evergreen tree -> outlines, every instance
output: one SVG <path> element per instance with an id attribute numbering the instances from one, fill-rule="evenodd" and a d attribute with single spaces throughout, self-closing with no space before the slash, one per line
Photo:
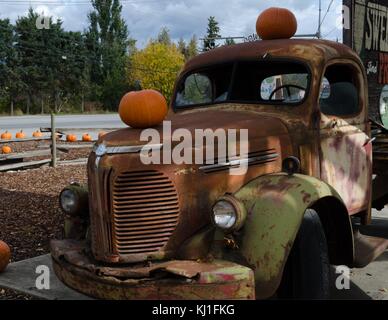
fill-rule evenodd
<path id="1" fill-rule="evenodd" d="M 160 31 L 157 38 L 157 42 L 163 44 L 167 46 L 170 46 L 172 43 L 169 31 L 169 29 L 165 27 L 163 27 Z"/>
<path id="2" fill-rule="evenodd" d="M 209 51 L 219 46 L 217 45 L 216 44 L 216 40 L 214 39 L 221 37 L 219 33 L 220 29 L 218 25 L 218 22 L 216 21 L 214 16 L 210 16 L 208 19 L 207 35 L 206 36 L 203 43 L 203 51 Z"/>
<path id="3" fill-rule="evenodd" d="M 125 73 L 126 61 L 129 46 L 134 46 L 134 42 L 128 39 L 128 30 L 124 20 L 121 18 L 122 7 L 119 0 L 92 0 L 93 11 L 89 15 L 90 26 L 86 34 L 86 44 L 88 49 L 90 62 L 91 62 L 90 73 L 94 96 L 102 101 L 103 105 L 112 110 L 116 110 L 121 97 L 128 90 Z"/>
<path id="4" fill-rule="evenodd" d="M 228 37 L 225 41 L 224 45 L 233 45 L 237 43 L 233 40 L 235 39 L 229 38 Z"/>
<path id="5" fill-rule="evenodd" d="M 178 49 L 182 54 L 185 58 L 186 61 L 187 59 L 188 53 L 188 49 L 185 42 L 183 38 L 180 38 L 178 42 L 178 46 L 177 44 Z"/>
<path id="6" fill-rule="evenodd" d="M 198 41 L 196 35 L 193 35 L 187 47 L 187 59 L 190 59 L 197 55 L 198 55 Z"/>
<path id="7" fill-rule="evenodd" d="M 13 113 L 13 108 L 14 100 L 23 86 L 20 77 L 20 71 L 17 66 L 17 52 L 14 46 L 15 39 L 14 26 L 10 23 L 9 19 L 0 20 L 0 102 L 3 102 L 3 106 L 10 104 L 11 113 Z"/>

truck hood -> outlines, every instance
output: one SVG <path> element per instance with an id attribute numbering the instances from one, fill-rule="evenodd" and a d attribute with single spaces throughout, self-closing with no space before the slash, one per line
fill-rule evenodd
<path id="1" fill-rule="evenodd" d="M 179 129 L 187 129 L 181 132 L 182 136 L 189 135 L 193 137 L 196 129 L 210 129 L 214 131 L 218 129 L 236 129 L 237 133 L 241 129 L 248 129 L 249 139 L 253 138 L 258 139 L 266 137 L 284 135 L 288 133 L 287 128 L 280 119 L 254 112 L 246 111 L 209 110 L 209 111 L 192 112 L 192 113 L 173 114 L 164 121 L 171 124 L 171 130 L 163 130 L 162 124 L 155 127 L 151 128 L 159 133 L 160 143 L 166 139 L 171 140 L 172 133 Z M 145 129 L 135 129 L 130 127 L 118 130 L 105 135 L 99 140 L 99 144 L 104 143 L 107 147 L 114 146 L 136 146 L 148 144 L 148 140 L 141 140 L 141 134 Z"/>

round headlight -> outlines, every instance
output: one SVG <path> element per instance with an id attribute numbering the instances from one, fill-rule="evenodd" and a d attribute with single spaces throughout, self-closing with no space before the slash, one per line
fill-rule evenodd
<path id="1" fill-rule="evenodd" d="M 63 211 L 67 214 L 71 215 L 75 215 L 78 209 L 79 205 L 79 199 L 77 193 L 70 189 L 65 189 L 61 192 L 60 197 L 60 204 Z"/>
<path id="2" fill-rule="evenodd" d="M 216 226 L 222 229 L 228 229 L 232 228 L 235 224 L 237 219 L 237 214 L 235 209 L 233 205 L 230 203 L 224 200 L 220 200 L 214 205 L 213 210 L 213 219 Z"/>
<path id="3" fill-rule="evenodd" d="M 245 221 L 246 217 L 246 213 L 245 206 L 235 198 L 230 195 L 225 195 L 217 201 L 213 207 L 212 212 L 212 219 L 215 226 L 227 232 L 231 232 L 240 229 L 243 225 Z"/>

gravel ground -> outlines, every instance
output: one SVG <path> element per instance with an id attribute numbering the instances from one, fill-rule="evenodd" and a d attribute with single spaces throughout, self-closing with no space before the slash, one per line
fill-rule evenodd
<path id="1" fill-rule="evenodd" d="M 46 167 L 24 171 L 0 173 L 0 239 L 8 243 L 12 251 L 12 261 L 18 261 L 44 254 L 49 253 L 49 240 L 61 236 L 64 216 L 59 207 L 58 202 L 58 194 L 65 186 L 74 181 L 87 183 L 86 168 L 84 165 L 80 166 L 71 165 L 73 166 L 61 166 L 56 168 Z M 0 289 L 0 299 L 30 299 L 30 297 L 7 290 Z M 90 152 L 83 150 L 78 150 L 71 155 L 79 158 L 81 153 L 85 156 Z"/>

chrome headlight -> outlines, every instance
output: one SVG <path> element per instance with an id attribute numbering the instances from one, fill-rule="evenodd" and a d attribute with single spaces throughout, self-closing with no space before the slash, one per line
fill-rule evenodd
<path id="1" fill-rule="evenodd" d="M 60 202 L 60 206 L 64 213 L 73 216 L 84 216 L 88 214 L 88 193 L 86 188 L 76 184 L 72 184 L 61 191 L 59 198 Z"/>
<path id="2" fill-rule="evenodd" d="M 65 213 L 70 214 L 77 210 L 78 205 L 77 202 L 78 202 L 78 198 L 76 194 L 73 190 L 69 189 L 65 189 L 61 192 L 60 197 L 60 204 L 62 209 Z"/>
<path id="3" fill-rule="evenodd" d="M 226 195 L 218 200 L 213 207 L 212 212 L 212 219 L 215 226 L 225 231 L 230 232 L 235 231 L 241 228 L 245 222 L 246 216 L 246 211 L 244 205 L 231 195 Z"/>

